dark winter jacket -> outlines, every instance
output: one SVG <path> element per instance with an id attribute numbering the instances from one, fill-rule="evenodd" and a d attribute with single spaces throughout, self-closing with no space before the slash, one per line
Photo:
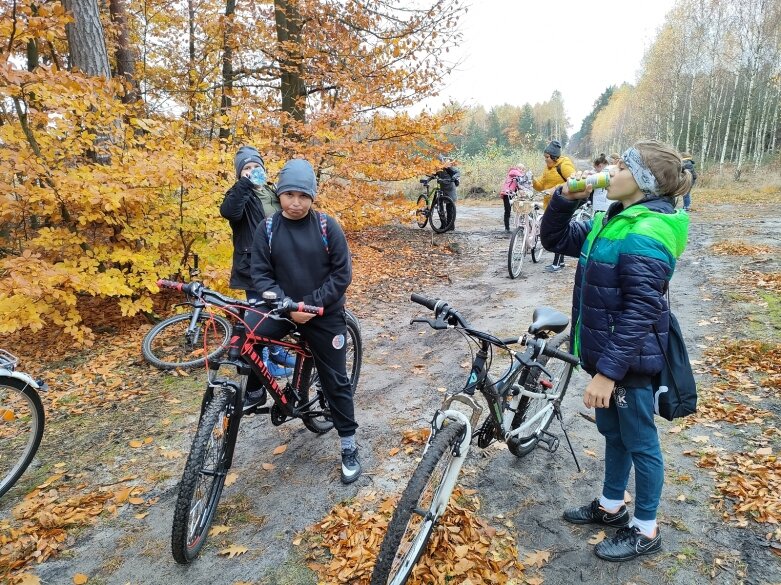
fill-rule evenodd
<path id="1" fill-rule="evenodd" d="M 257 227 L 265 217 L 281 209 L 277 195 L 272 185 L 267 184 L 258 189 L 247 177 L 241 177 L 226 194 L 220 208 L 220 214 L 229 221 L 232 229 L 233 247 L 233 262 L 229 286 L 234 289 L 247 290 L 253 290 L 250 268 L 250 259 L 252 244 Z"/>
<path id="2" fill-rule="evenodd" d="M 295 301 L 302 301 L 308 304 L 323 307 L 326 315 L 340 309 L 345 305 L 345 294 L 352 278 L 351 259 L 345 236 L 338 222 L 330 216 L 326 216 L 327 251 L 324 242 L 318 213 L 312 210 L 307 216 L 299 220 L 291 220 L 278 213 L 273 216 L 271 246 L 265 228 L 265 222 L 259 227 L 254 240 L 252 251 L 252 270 L 253 288 L 260 293 L 274 290 L 279 298 L 289 297 Z"/>
<path id="3" fill-rule="evenodd" d="M 442 190 L 443 194 L 456 201 L 456 188 L 459 184 L 460 180 L 460 170 L 455 167 L 450 166 L 443 168 L 436 173 L 439 185 Z"/>
<path id="4" fill-rule="evenodd" d="M 578 355 L 585 370 L 593 375 L 598 372 L 611 379 L 631 386 L 648 385 L 652 376 L 661 371 L 665 361 L 652 327 L 659 332 L 662 344 L 666 346 L 669 322 L 669 309 L 664 295 L 674 270 L 676 261 L 686 246 L 689 219 L 686 213 L 676 213 L 670 202 L 657 198 L 644 200 L 625 209 L 620 203 L 614 203 L 607 212 L 598 212 L 591 222 L 569 222 L 578 202 L 564 199 L 558 188 L 542 219 L 541 236 L 543 246 L 552 251 L 579 258 L 575 279 L 572 314 L 572 349 Z"/>
<path id="5" fill-rule="evenodd" d="M 692 176 L 692 185 L 693 187 L 697 179 L 697 174 L 695 170 L 695 161 L 690 158 L 683 158 L 682 161 L 682 168 L 689 170 Z"/>

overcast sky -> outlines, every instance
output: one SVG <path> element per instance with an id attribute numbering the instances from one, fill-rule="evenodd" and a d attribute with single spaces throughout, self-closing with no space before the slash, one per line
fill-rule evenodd
<path id="1" fill-rule="evenodd" d="M 555 89 L 561 90 L 570 124 L 570 134 L 576 132 L 598 97 L 608 86 L 626 81 L 634 84 L 644 54 L 656 35 L 665 15 L 674 5 L 674 0 L 657 0 L 642 2 L 597 2 L 590 0 L 560 0 L 556 2 L 519 0 L 473 0 L 470 9 L 460 22 L 464 37 L 459 47 L 450 53 L 454 60 L 462 61 L 439 96 L 424 104 L 434 111 L 451 98 L 466 105 L 482 105 L 487 108 L 507 103 L 520 106 L 527 102 L 532 104 L 548 100 Z"/>

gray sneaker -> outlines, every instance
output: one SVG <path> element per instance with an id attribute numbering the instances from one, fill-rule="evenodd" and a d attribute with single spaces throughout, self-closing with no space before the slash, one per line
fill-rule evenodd
<path id="1" fill-rule="evenodd" d="M 362 469 L 358 456 L 358 451 L 357 447 L 352 450 L 343 450 L 341 456 L 342 460 L 341 473 L 341 481 L 345 484 L 349 484 L 355 481 L 360 477 Z"/>

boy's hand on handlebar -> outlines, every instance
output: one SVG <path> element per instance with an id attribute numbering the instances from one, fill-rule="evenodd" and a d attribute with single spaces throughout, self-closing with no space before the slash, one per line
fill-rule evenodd
<path id="1" fill-rule="evenodd" d="M 296 323 L 301 324 L 305 324 L 317 315 L 310 313 L 295 311 L 291 311 L 289 315 L 292 320 Z"/>
<path id="2" fill-rule="evenodd" d="M 587 387 L 584 394 L 583 399 L 584 405 L 588 408 L 608 408 L 611 396 L 615 386 L 615 381 L 608 378 L 601 374 L 597 373 Z"/>

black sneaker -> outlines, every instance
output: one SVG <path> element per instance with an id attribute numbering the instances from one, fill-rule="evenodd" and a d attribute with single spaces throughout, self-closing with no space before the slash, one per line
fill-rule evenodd
<path id="1" fill-rule="evenodd" d="M 580 507 L 567 510 L 563 513 L 563 518 L 570 523 L 579 524 L 584 524 L 595 523 L 615 527 L 624 527 L 628 525 L 630 519 L 626 505 L 622 505 L 617 512 L 612 513 L 608 512 L 601 507 L 598 498 L 588 504 Z"/>
<path id="2" fill-rule="evenodd" d="M 615 562 L 627 561 L 643 555 L 653 554 L 661 551 L 661 534 L 658 526 L 654 538 L 649 538 L 642 534 L 638 528 L 627 526 L 618 530 L 616 535 L 597 544 L 594 550 L 596 556 L 604 560 Z"/>
<path id="3" fill-rule="evenodd" d="M 362 468 L 358 456 L 358 452 L 357 447 L 351 450 L 343 450 L 342 452 L 341 481 L 345 484 L 349 484 L 357 480 L 361 474 Z"/>
<path id="4" fill-rule="evenodd" d="M 265 404 L 267 400 L 267 396 L 265 388 L 258 389 L 260 390 L 246 392 L 244 400 L 243 410 L 243 414 L 247 414 L 254 411 L 254 409 Z"/>

